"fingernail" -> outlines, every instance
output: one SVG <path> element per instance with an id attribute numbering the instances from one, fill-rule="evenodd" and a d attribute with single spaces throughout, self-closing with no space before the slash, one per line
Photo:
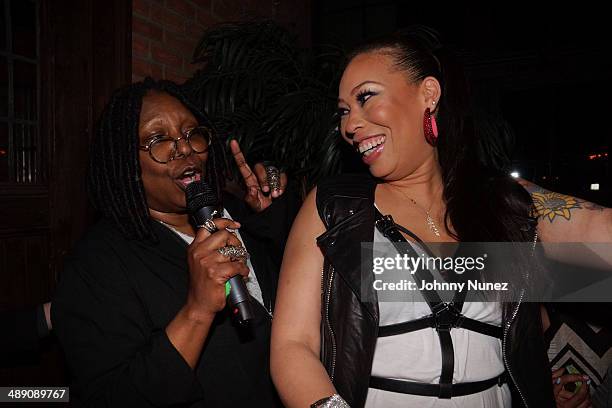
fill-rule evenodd
<path id="1" fill-rule="evenodd" d="M 561 383 L 561 379 L 560 377 L 556 379 L 554 383 L 558 385 L 559 384 Z"/>
<path id="2" fill-rule="evenodd" d="M 590 385 L 592 381 L 590 380 L 592 379 L 590 379 L 585 382 L 587 383 L 585 384 Z"/>
<path id="3" fill-rule="evenodd" d="M 268 192 L 269 190 L 269 186 L 265 185 L 264 185 L 262 189 L 264 192 Z"/>

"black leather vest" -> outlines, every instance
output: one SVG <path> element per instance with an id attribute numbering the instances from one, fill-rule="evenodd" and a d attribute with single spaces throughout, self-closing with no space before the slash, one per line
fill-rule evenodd
<path id="1" fill-rule="evenodd" d="M 365 404 L 379 325 L 379 311 L 376 293 L 373 288 L 373 275 L 361 275 L 361 263 L 372 266 L 372 259 L 361 255 L 361 242 L 373 242 L 375 216 L 374 203 L 375 180 L 366 174 L 347 174 L 326 180 L 317 186 L 317 209 L 327 231 L 316 239 L 325 258 L 322 272 L 321 345 L 321 359 L 337 391 L 353 408 L 361 407 Z M 513 406 L 542 407 L 555 407 L 552 389 L 551 374 L 544 344 L 539 303 L 520 303 L 503 304 L 503 357 L 513 393 Z M 362 292 L 362 284 L 365 289 L 371 292 Z"/>

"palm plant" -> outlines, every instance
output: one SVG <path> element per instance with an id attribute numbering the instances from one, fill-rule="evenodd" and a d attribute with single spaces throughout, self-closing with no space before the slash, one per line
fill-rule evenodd
<path id="1" fill-rule="evenodd" d="M 207 30 L 195 49 L 193 61 L 201 67 L 185 85 L 196 102 L 211 118 L 219 135 L 227 139 L 236 138 L 250 163 L 267 160 L 286 171 L 290 177 L 298 182 L 303 192 L 307 191 L 321 178 L 341 172 L 341 153 L 335 117 L 337 85 L 342 60 L 340 51 L 327 46 L 318 51 L 298 49 L 294 37 L 286 30 L 272 22 L 224 24 Z"/>

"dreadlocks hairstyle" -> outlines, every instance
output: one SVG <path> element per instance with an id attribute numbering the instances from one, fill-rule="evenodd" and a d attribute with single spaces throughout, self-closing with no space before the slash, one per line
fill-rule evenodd
<path id="1" fill-rule="evenodd" d="M 178 85 L 170 81 L 156 81 L 147 77 L 144 81 L 131 84 L 115 91 L 99 119 L 97 130 L 91 147 L 87 181 L 88 194 L 95 208 L 106 218 L 112 221 L 127 239 L 140 239 L 158 241 L 151 227 L 149 212 L 141 176 L 141 168 L 139 158 L 139 143 L 138 130 L 143 97 L 150 92 L 164 92 L 176 98 L 194 114 L 199 124 L 213 128 L 208 118 L 191 103 Z M 224 146 L 218 137 L 213 137 L 205 167 L 204 178 L 220 194 L 223 187 L 227 164 L 224 153 Z"/>

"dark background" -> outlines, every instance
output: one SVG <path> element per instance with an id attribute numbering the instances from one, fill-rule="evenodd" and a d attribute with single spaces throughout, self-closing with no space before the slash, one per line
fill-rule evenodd
<path id="1" fill-rule="evenodd" d="M 84 176 L 90 140 L 98 115 L 114 89 L 144 75 L 173 78 L 168 67 L 181 60 L 181 75 L 190 72 L 183 59 L 156 51 L 154 46 L 184 48 L 185 55 L 191 55 L 189 43 L 180 42 L 189 36 L 196 43 L 198 37 L 182 23 L 191 15 L 201 26 L 220 21 L 252 18 L 251 10 L 265 9 L 267 14 L 295 32 L 302 46 L 331 42 L 346 49 L 371 36 L 380 35 L 410 24 L 426 24 L 438 30 L 446 41 L 457 47 L 467 70 L 477 104 L 493 114 L 505 117 L 515 134 L 512 170 L 550 190 L 582 197 L 607 206 L 612 205 L 609 158 L 612 75 L 609 14 L 599 2 L 580 2 L 569 5 L 507 2 L 435 2 L 356 0 L 333 1 L 305 0 L 264 2 L 231 0 L 0 0 L 0 310 L 28 307 L 49 300 L 61 271 L 62 259 L 92 220 L 84 188 Z M 23 360 L 23 364 L 0 368 L 0 385 L 65 385 L 67 378 L 58 347 L 52 336 L 39 355 Z M 182 37 L 178 39 L 167 35 L 168 27 L 180 27 Z M 599 191 L 589 189 L 592 183 L 599 183 Z M 11 336 L 4 328 L 0 327 L 1 336 Z"/>

